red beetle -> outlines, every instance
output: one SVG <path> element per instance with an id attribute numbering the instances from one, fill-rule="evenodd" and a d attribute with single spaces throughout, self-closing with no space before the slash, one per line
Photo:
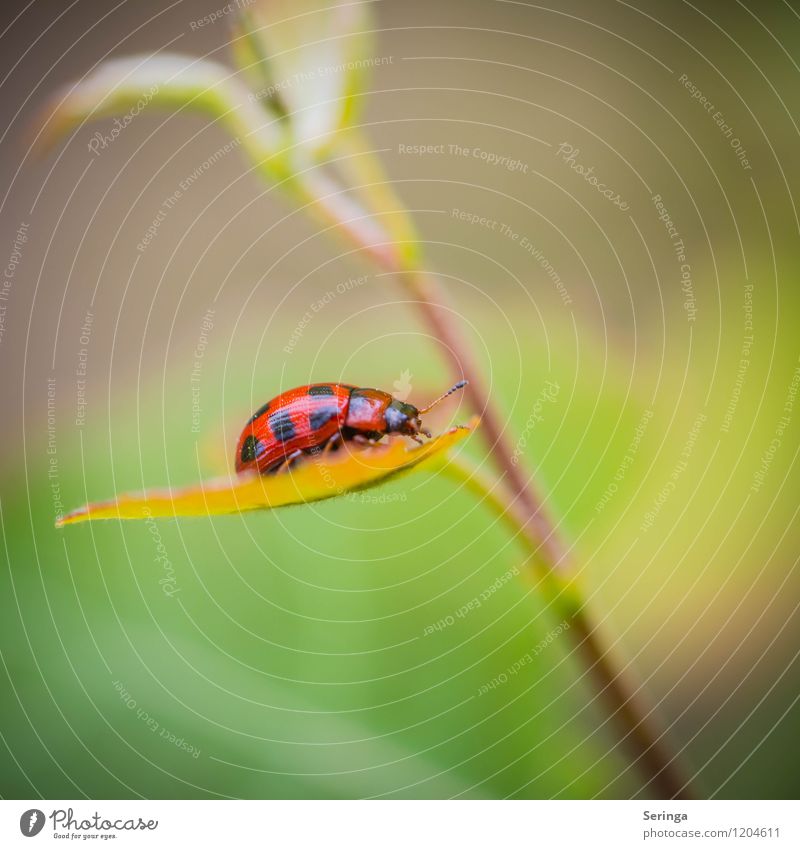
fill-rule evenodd
<path id="1" fill-rule="evenodd" d="M 467 381 L 460 381 L 429 405 L 421 410 L 380 390 L 339 383 L 318 383 L 299 387 L 286 391 L 258 409 L 244 428 L 237 443 L 235 463 L 236 471 L 256 470 L 262 474 L 273 473 L 297 460 L 302 456 L 335 449 L 344 441 L 375 442 L 387 434 L 404 434 L 421 443 L 420 433 L 431 438 L 430 432 L 422 427 L 421 416 L 452 393 L 466 385 Z"/>

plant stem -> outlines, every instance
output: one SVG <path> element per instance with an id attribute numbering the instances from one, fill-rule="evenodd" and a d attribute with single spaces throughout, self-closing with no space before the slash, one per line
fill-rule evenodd
<path id="1" fill-rule="evenodd" d="M 377 218 L 364 211 L 358 202 L 343 194 L 341 187 L 318 169 L 304 170 L 296 185 L 305 202 L 331 227 L 347 234 L 351 242 L 368 253 L 384 271 L 396 274 L 433 336 L 441 342 L 457 378 L 468 376 L 467 396 L 482 419 L 482 428 L 492 457 L 514 497 L 510 504 L 494 495 L 489 500 L 498 515 L 513 526 L 515 534 L 525 542 L 538 566 L 541 589 L 550 603 L 568 620 L 579 652 L 599 694 L 652 791 L 660 798 L 691 798 L 687 783 L 649 720 L 649 715 L 637 702 L 635 693 L 621 676 L 602 647 L 574 581 L 565 576 L 568 553 L 532 484 L 513 461 L 504 419 L 491 400 L 481 378 L 478 366 L 451 315 L 437 280 L 418 269 L 418 243 L 409 244 L 408 235 L 414 231 L 399 199 L 388 210 L 385 205 L 395 197 L 387 180 L 381 183 L 378 190 L 366 183 L 356 191 L 379 204 L 376 211 L 386 210 L 389 232 L 378 238 L 382 228 Z M 480 488 L 483 498 L 493 491 L 491 486 L 477 483 L 480 479 L 473 470 L 462 480 Z M 377 173 L 376 161 L 364 148 L 354 154 L 366 157 L 371 178 Z M 454 470 L 460 466 L 451 458 Z"/>
<path id="2" fill-rule="evenodd" d="M 481 372 L 468 346 L 464 343 L 448 309 L 444 303 L 444 297 L 438 282 L 427 275 L 412 273 L 401 278 L 414 299 L 421 317 L 450 359 L 455 375 L 467 375 L 470 381 L 465 388 L 465 393 L 477 413 L 481 416 L 482 430 L 492 457 L 515 496 L 524 504 L 527 518 L 545 552 L 551 568 L 563 570 L 567 564 L 568 553 L 534 488 L 533 482 L 526 480 L 521 467 L 513 462 L 514 450 L 509 443 L 507 425 L 493 404 L 481 377 Z"/>
<path id="3" fill-rule="evenodd" d="M 623 741 L 641 772 L 647 779 L 652 792 L 657 798 L 676 799 L 694 799 L 688 779 L 665 743 L 663 731 L 660 735 L 656 725 L 651 718 L 652 711 L 646 712 L 637 699 L 636 693 L 620 672 L 616 671 L 610 658 L 601 645 L 596 630 L 592 627 L 585 606 L 573 612 L 570 622 L 572 632 L 577 640 L 576 647 L 584 659 L 588 672 L 594 680 L 598 693 L 622 733 Z"/>

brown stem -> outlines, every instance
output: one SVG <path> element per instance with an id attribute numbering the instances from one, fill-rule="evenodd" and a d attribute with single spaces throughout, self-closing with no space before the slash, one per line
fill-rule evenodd
<path id="1" fill-rule="evenodd" d="M 480 373 L 469 348 L 464 342 L 447 309 L 443 308 L 439 288 L 431 278 L 413 275 L 400 275 L 414 298 L 422 318 L 448 355 L 455 375 L 466 374 L 471 381 L 465 389 L 475 410 L 481 415 L 481 428 L 489 444 L 492 457 L 503 472 L 523 510 L 511 506 L 519 529 L 526 538 L 533 553 L 542 557 L 550 574 L 542 576 L 547 582 L 566 565 L 567 553 L 530 482 L 526 480 L 519 467 L 512 462 L 504 424 L 491 403 L 479 377 Z M 568 605 L 567 617 L 578 650 L 602 700 L 619 729 L 624 742 L 657 798 L 692 799 L 688 784 L 629 685 L 615 669 L 603 649 L 583 607 Z M 572 599 L 572 593 L 563 585 L 560 590 L 547 593 L 552 598 Z"/>
<path id="2" fill-rule="evenodd" d="M 688 799 L 693 798 L 688 781 L 646 713 L 638 702 L 630 686 L 615 669 L 603 649 L 588 618 L 584 607 L 573 611 L 570 620 L 571 630 L 576 640 L 576 647 L 582 656 L 600 697 L 622 733 L 622 739 L 631 754 L 633 760 L 647 778 L 649 787 L 656 798 L 675 799 Z"/>
<path id="3" fill-rule="evenodd" d="M 566 566 L 568 553 L 546 513 L 531 481 L 526 480 L 520 466 L 513 463 L 514 450 L 509 443 L 506 424 L 497 411 L 481 378 L 481 372 L 468 346 L 464 343 L 448 309 L 444 305 L 444 295 L 437 281 L 426 275 L 411 274 L 400 277 L 414 299 L 421 317 L 450 359 L 455 375 L 462 374 L 470 379 L 464 390 L 474 409 L 481 417 L 481 430 L 489 446 L 490 453 L 513 492 L 525 507 L 528 519 L 551 567 L 561 570 Z"/>

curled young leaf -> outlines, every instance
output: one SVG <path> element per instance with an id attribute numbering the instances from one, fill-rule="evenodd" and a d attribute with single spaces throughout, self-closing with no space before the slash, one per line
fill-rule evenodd
<path id="1" fill-rule="evenodd" d="M 238 139 L 251 158 L 258 163 L 268 157 L 277 173 L 282 173 L 281 160 L 286 148 L 285 128 L 279 116 L 263 108 L 249 89 L 225 66 L 214 61 L 177 54 L 164 53 L 135 56 L 105 61 L 80 81 L 67 85 L 54 95 L 44 109 L 35 143 L 40 148 L 50 147 L 76 127 L 89 120 L 112 116 L 123 126 L 147 109 L 160 108 L 177 111 L 183 108 L 204 114 L 218 121 L 233 137 Z"/>
<path id="2" fill-rule="evenodd" d="M 240 66 L 251 70 L 258 66 L 262 78 L 269 82 L 256 94 L 266 99 L 277 99 L 288 114 L 294 141 L 315 154 L 324 149 L 336 131 L 352 123 L 355 119 L 366 76 L 374 59 L 371 55 L 371 23 L 368 4 L 365 0 L 327 5 L 316 0 L 256 0 L 242 12 L 241 25 L 244 35 L 235 45 L 234 55 Z"/>
<path id="3" fill-rule="evenodd" d="M 236 513 L 313 502 L 376 486 L 424 464 L 431 464 L 442 459 L 443 453 L 464 437 L 478 422 L 474 419 L 469 426 L 454 427 L 419 447 L 408 448 L 406 443 L 398 441 L 365 449 L 342 450 L 335 454 L 310 456 L 295 469 L 270 475 L 244 474 L 231 478 L 225 477 L 172 490 L 162 489 L 142 493 L 124 494 L 107 501 L 90 503 L 63 516 L 56 523 L 57 527 L 84 521 L 100 519 L 139 519 Z"/>

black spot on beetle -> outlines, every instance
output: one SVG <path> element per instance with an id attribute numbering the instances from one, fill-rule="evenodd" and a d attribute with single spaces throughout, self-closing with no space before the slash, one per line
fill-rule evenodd
<path id="1" fill-rule="evenodd" d="M 270 402 L 267 402 L 260 407 L 252 416 L 249 423 L 253 423 L 259 418 L 267 412 L 270 406 Z"/>
<path id="2" fill-rule="evenodd" d="M 335 407 L 324 407 L 311 411 L 309 415 L 309 423 L 312 430 L 318 430 L 326 424 L 332 419 L 336 417 L 338 413 L 338 408 L 334 406 Z"/>
<path id="3" fill-rule="evenodd" d="M 285 442 L 295 437 L 295 428 L 289 413 L 285 411 L 278 411 L 269 416 L 269 426 L 276 440 L 280 442 Z"/>
<path id="4" fill-rule="evenodd" d="M 307 394 L 312 397 L 317 396 L 333 396 L 335 393 L 333 387 L 327 384 L 320 385 L 309 386 Z"/>
<path id="5" fill-rule="evenodd" d="M 241 462 L 245 463 L 254 461 L 264 453 L 265 449 L 264 445 L 256 438 L 252 435 L 248 435 L 244 440 L 241 451 Z"/>

